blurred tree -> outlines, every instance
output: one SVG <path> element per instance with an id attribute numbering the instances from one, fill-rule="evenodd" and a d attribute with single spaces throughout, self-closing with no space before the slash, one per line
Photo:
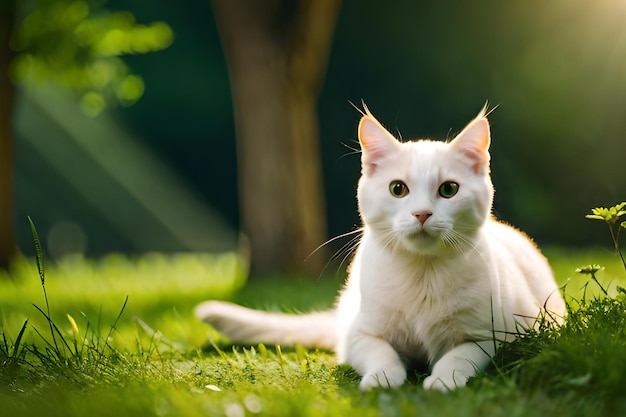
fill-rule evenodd
<path id="1" fill-rule="evenodd" d="M 229 71 L 233 101 L 238 153 L 241 212 L 243 232 L 250 238 L 252 273 L 283 272 L 300 272 L 319 273 L 324 260 L 323 251 L 319 251 L 303 262 L 326 238 L 326 224 L 325 205 L 322 181 L 317 108 L 319 95 L 326 71 L 332 38 L 340 7 L 340 0 L 276 0 L 259 2 L 255 0 L 211 0 Z"/>
<path id="2" fill-rule="evenodd" d="M 142 96 L 144 89 L 143 79 L 132 72 L 120 57 L 126 54 L 140 54 L 167 48 L 173 40 L 173 32 L 167 24 L 158 22 L 148 25 L 137 24 L 132 14 L 124 12 L 112 13 L 103 8 L 101 0 L 23 0 L 18 3 L 14 0 L 3 0 L 0 6 L 0 222 L 0 268 L 7 268 L 17 251 L 12 228 L 12 171 L 11 120 L 14 88 L 11 81 L 25 84 L 30 87 L 53 84 L 75 91 L 80 95 L 80 107 L 87 116 L 96 116 L 109 105 L 132 105 Z"/>
<path id="3" fill-rule="evenodd" d="M 8 68 L 13 57 L 13 53 L 9 46 L 9 41 L 13 27 L 13 19 L 15 15 L 15 1 L 7 0 L 0 3 L 0 269 L 7 269 L 11 260 L 17 252 L 12 224 L 13 214 L 13 192 L 12 135 L 12 127 L 11 122 L 14 87 L 10 81 Z"/>

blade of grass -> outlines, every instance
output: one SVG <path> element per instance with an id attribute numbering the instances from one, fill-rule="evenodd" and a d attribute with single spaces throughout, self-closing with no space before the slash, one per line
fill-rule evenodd
<path id="1" fill-rule="evenodd" d="M 43 253 L 39 236 L 33 221 L 29 215 L 27 220 L 29 221 L 34 242 L 36 253 L 36 262 L 42 287 L 44 287 L 44 293 L 45 291 L 45 274 Z"/>
<path id="2" fill-rule="evenodd" d="M 41 284 L 43 291 L 47 314 L 44 314 L 47 318 L 54 345 L 58 353 L 59 349 L 53 327 L 54 327 L 52 320 L 50 318 L 50 308 L 45 283 L 45 269 L 43 252 L 40 239 L 32 218 L 28 215 L 28 220 L 30 224 L 32 234 L 36 253 L 36 262 Z"/>
<path id="3" fill-rule="evenodd" d="M 25 321 L 20 330 L 17 337 L 13 347 L 12 358 L 17 358 L 20 351 L 21 341 L 26 329 L 28 324 L 28 320 L 25 320 Z M 5 342 L 6 344 L 6 340 L 5 338 Z"/>
<path id="4" fill-rule="evenodd" d="M 110 328 L 106 338 L 105 339 L 105 345 L 110 348 L 112 348 L 111 347 L 108 342 L 112 334 L 116 328 L 119 321 L 127 305 L 129 297 L 127 295 L 122 306 L 120 311 L 114 321 Z"/>
<path id="5" fill-rule="evenodd" d="M 46 319 L 48 321 L 54 342 L 54 344 L 50 347 L 54 347 L 59 357 L 62 357 L 62 353 L 57 344 L 55 334 L 57 334 L 67 349 L 71 352 L 71 348 L 70 345 L 54 322 L 46 312 L 44 312 L 38 305 L 32 304 Z"/>

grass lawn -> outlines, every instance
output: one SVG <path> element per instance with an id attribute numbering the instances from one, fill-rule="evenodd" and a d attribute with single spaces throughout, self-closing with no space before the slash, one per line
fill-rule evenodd
<path id="1" fill-rule="evenodd" d="M 332 354 L 290 346 L 234 347 L 192 316 L 193 305 L 208 298 L 223 298 L 257 308 L 301 312 L 331 306 L 344 278 L 341 273 L 312 280 L 295 277 L 268 277 L 245 282 L 245 270 L 235 255 L 148 255 L 134 259 L 115 255 L 99 261 L 69 260 L 46 269 L 45 280 L 50 316 L 56 328 L 44 317 L 47 309 L 35 260 L 25 261 L 15 269 L 12 279 L 0 277 L 0 394 L 0 416 L 253 416 L 394 416 L 398 415 L 453 416 L 626 415 L 626 302 L 616 286 L 626 283 L 626 274 L 617 257 L 608 250 L 577 252 L 554 248 L 546 251 L 559 282 L 564 285 L 572 311 L 567 325 L 561 329 L 542 332 L 506 346 L 494 361 L 496 366 L 471 381 L 468 387 L 446 394 L 422 390 L 419 375 L 398 390 L 374 390 L 362 394 L 358 389 L 358 376 L 347 367 L 337 367 Z M 607 267 L 596 276 L 609 291 L 607 298 L 597 284 L 589 283 L 586 294 L 583 289 L 590 277 L 574 273 L 576 268 L 593 262 Z"/>

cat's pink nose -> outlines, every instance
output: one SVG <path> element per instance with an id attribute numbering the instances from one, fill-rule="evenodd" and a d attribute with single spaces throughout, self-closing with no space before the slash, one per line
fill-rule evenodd
<path id="1" fill-rule="evenodd" d="M 423 226 L 424 222 L 425 223 L 432 214 L 431 212 L 415 212 L 417 213 L 413 213 L 413 214 Z"/>

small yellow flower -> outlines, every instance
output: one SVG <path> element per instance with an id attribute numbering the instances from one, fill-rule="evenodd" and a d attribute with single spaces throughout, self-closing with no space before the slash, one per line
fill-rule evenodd
<path id="1" fill-rule="evenodd" d="M 582 274 L 593 275 L 597 272 L 601 270 L 604 270 L 604 267 L 596 264 L 592 264 L 594 265 L 589 265 L 579 268 L 576 269 L 576 272 Z"/>
<path id="2" fill-rule="evenodd" d="M 626 207 L 626 202 L 623 202 L 615 206 L 609 208 L 601 207 L 593 208 L 591 214 L 585 216 L 585 218 L 602 220 L 606 222 L 612 226 L 618 221 L 621 216 L 626 215 L 626 210 L 623 209 Z M 624 227 L 623 224 L 622 222 L 622 227 Z"/>

